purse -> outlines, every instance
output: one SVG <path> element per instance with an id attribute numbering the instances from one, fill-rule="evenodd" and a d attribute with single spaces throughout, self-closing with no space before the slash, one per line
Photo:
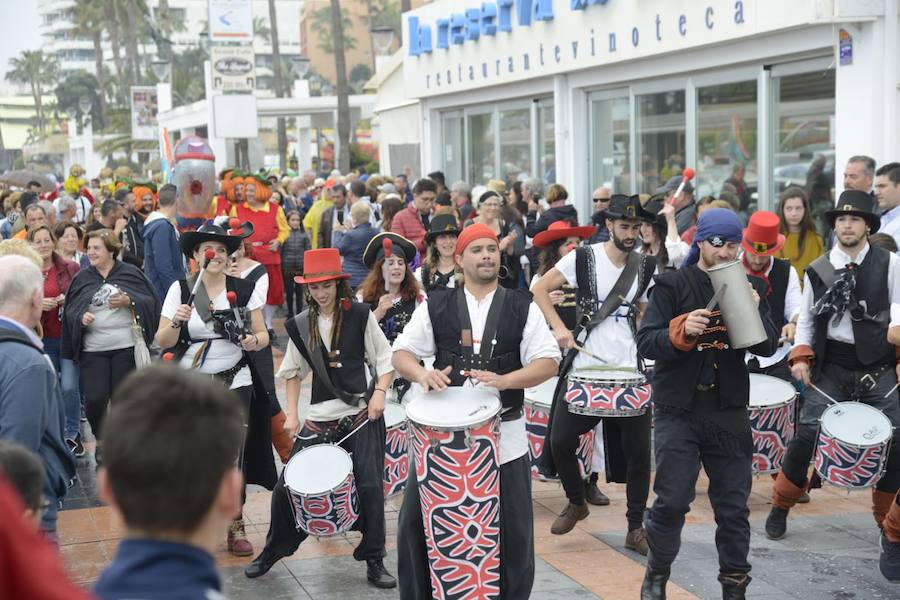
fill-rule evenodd
<path id="1" fill-rule="evenodd" d="M 151 365 L 151 359 L 149 349 L 144 338 L 142 326 L 137 322 L 136 313 L 131 308 L 132 317 L 131 332 L 134 344 L 134 358 L 136 370 Z"/>

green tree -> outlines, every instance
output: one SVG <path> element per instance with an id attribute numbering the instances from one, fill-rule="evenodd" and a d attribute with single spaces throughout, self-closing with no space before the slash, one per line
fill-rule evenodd
<path id="1" fill-rule="evenodd" d="M 350 86 L 355 94 L 361 94 L 366 83 L 372 76 L 372 70 L 368 65 L 362 64 L 357 64 L 350 70 L 349 77 Z"/>
<path id="2" fill-rule="evenodd" d="M 204 98 L 205 94 L 204 75 L 204 62 L 209 58 L 207 53 L 202 47 L 195 47 L 186 50 L 175 56 L 172 69 L 172 91 L 174 104 L 179 106 L 189 104 Z"/>
<path id="3" fill-rule="evenodd" d="M 34 100 L 36 116 L 36 124 L 38 132 L 43 136 L 46 132 L 46 119 L 42 97 L 45 89 L 56 82 L 58 67 L 53 57 L 45 56 L 42 50 L 24 51 L 18 57 L 14 57 L 9 60 L 10 69 L 6 73 L 5 77 L 8 81 L 25 84 L 29 86 Z"/>
<path id="4" fill-rule="evenodd" d="M 104 25 L 104 10 L 100 4 L 92 0 L 77 0 L 74 9 L 75 34 L 90 37 L 92 42 L 94 53 L 97 86 L 101 92 L 98 97 L 96 110 L 99 110 L 99 115 L 104 115 L 106 108 L 106 96 L 107 84 L 105 80 L 106 72 L 103 61 L 103 50 L 101 44 Z M 102 122 L 102 117 L 96 121 Z"/>
<path id="5" fill-rule="evenodd" d="M 271 42 L 272 38 L 272 29 L 263 17 L 257 16 L 253 18 L 253 26 L 254 36 L 258 36 L 267 42 Z"/>
<path id="6" fill-rule="evenodd" d="M 334 21 L 330 6 L 326 6 L 316 10 L 313 14 L 313 28 L 316 30 L 318 38 L 318 47 L 324 52 L 330 54 L 335 54 L 333 30 L 337 30 L 333 26 Z M 340 15 L 341 30 L 344 50 L 354 49 L 356 46 L 356 40 L 351 36 L 352 26 L 352 22 L 345 12 L 341 10 Z"/>
<path id="7" fill-rule="evenodd" d="M 370 32 L 373 27 L 390 27 L 394 30 L 395 36 L 399 37 L 401 29 L 401 19 L 400 10 L 396 0 L 356 0 L 359 4 L 364 4 L 366 8 L 366 12 L 362 19 L 369 33 L 368 37 L 370 54 L 372 58 L 372 68 L 375 69 L 376 48 L 375 50 L 373 37 Z"/>
<path id="8" fill-rule="evenodd" d="M 85 71 L 79 71 L 71 74 L 55 88 L 55 93 L 57 100 L 57 113 L 65 113 L 70 110 L 77 112 L 80 116 L 88 116 L 92 119 L 95 129 L 102 129 L 105 125 L 104 118 L 104 109 L 101 102 L 100 88 L 97 77 Z M 90 115 L 81 115 L 79 104 L 80 100 L 85 97 L 91 99 L 92 107 Z"/>

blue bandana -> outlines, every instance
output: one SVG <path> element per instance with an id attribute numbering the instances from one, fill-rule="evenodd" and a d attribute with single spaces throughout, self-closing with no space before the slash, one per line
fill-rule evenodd
<path id="1" fill-rule="evenodd" d="M 707 210 L 701 214 L 697 222 L 697 228 L 690 251 L 683 266 L 691 266 L 699 261 L 699 241 L 709 241 L 714 247 L 721 247 L 727 242 L 741 242 L 743 233 L 743 226 L 739 217 L 733 211 L 722 208 L 715 208 Z"/>

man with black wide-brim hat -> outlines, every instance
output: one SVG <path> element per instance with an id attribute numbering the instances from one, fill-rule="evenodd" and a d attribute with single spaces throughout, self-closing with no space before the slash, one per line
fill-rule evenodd
<path id="1" fill-rule="evenodd" d="M 647 300 L 646 290 L 656 268 L 655 257 L 634 253 L 642 221 L 654 218 L 644 210 L 637 195 L 628 196 L 616 194 L 602 215 L 610 236 L 608 241 L 577 248 L 560 259 L 532 289 L 535 301 L 541 309 L 561 347 L 570 349 L 560 369 L 560 382 L 554 396 L 544 450 L 538 468 L 547 475 L 558 473 L 569 503 L 552 525 L 551 533 L 559 535 L 570 532 L 578 521 L 587 517 L 590 486 L 586 486 L 579 470 L 576 454 L 580 436 L 595 428 L 603 419 L 608 456 L 625 457 L 609 465 L 607 480 L 626 483 L 628 530 L 624 546 L 646 555 L 647 549 L 642 520 L 650 488 L 650 440 L 649 385 L 640 373 L 642 367 L 634 336 L 637 315 Z M 556 311 L 549 294 L 565 284 L 577 289 L 577 302 L 583 315 L 574 332 L 567 327 Z M 569 370 L 582 371 L 594 367 L 616 368 L 633 374 L 628 383 L 599 383 L 593 389 L 564 378 Z M 608 418 L 614 412 L 594 408 L 592 399 L 601 385 L 604 395 L 614 399 L 609 402 L 618 405 L 618 397 L 642 397 L 647 402 L 624 415 Z M 575 399 L 583 399 L 583 405 L 575 405 Z"/>
<path id="2" fill-rule="evenodd" d="M 786 534 L 788 513 L 808 486 L 809 464 L 814 452 L 820 418 L 831 403 L 829 396 L 839 401 L 859 401 L 882 411 L 894 427 L 900 426 L 900 406 L 894 387 L 897 381 L 895 348 L 887 340 L 892 304 L 900 303 L 900 257 L 868 243 L 867 236 L 878 231 L 880 220 L 874 213 L 872 195 L 856 190 L 842 192 L 834 208 L 824 213 L 835 234 L 835 247 L 807 267 L 794 349 L 789 358 L 793 376 L 808 386 L 795 436 L 789 445 L 773 489 L 772 508 L 766 522 L 766 535 L 772 539 L 781 539 Z M 893 444 L 888 457 L 886 469 L 872 491 L 874 519 L 880 528 L 900 486 L 900 444 Z"/>

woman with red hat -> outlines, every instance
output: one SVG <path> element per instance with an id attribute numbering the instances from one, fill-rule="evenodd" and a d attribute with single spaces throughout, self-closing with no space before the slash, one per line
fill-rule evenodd
<path id="1" fill-rule="evenodd" d="M 308 287 L 308 309 L 284 323 L 290 339 L 277 376 L 286 380 L 287 420 L 284 427 L 296 439 L 291 456 L 307 446 L 341 438 L 364 425 L 340 443 L 352 455 L 354 477 L 359 499 L 361 540 L 354 552 L 354 559 L 367 561 L 367 580 L 377 588 L 394 588 L 397 582 L 384 567 L 383 558 L 386 554 L 383 479 L 385 451 L 385 425 L 383 417 L 386 391 L 394 377 L 390 347 L 377 321 L 367 305 L 355 302 L 347 281 L 350 276 L 342 271 L 340 255 L 336 248 L 308 250 L 304 256 L 304 273 L 295 280 Z M 271 520 L 264 549 L 244 571 L 248 578 L 258 577 L 268 572 L 277 561 L 293 554 L 309 534 L 297 528 L 291 500 L 286 492 L 283 472 L 271 496 Z M 298 415 L 299 384 L 311 372 L 312 376 L 310 408 L 302 425 Z M 369 369 L 375 370 L 375 377 L 367 384 Z"/>
<path id="2" fill-rule="evenodd" d="M 547 229 L 537 234 L 533 240 L 533 245 L 541 250 L 539 256 L 539 271 L 532 279 L 530 288 L 534 286 L 560 259 L 593 235 L 597 231 L 597 226 L 573 226 L 565 221 L 557 221 L 550 224 Z M 570 330 L 574 330 L 577 323 L 576 316 L 576 288 L 564 284 L 561 288 L 550 292 L 550 297 L 559 316 Z"/>

